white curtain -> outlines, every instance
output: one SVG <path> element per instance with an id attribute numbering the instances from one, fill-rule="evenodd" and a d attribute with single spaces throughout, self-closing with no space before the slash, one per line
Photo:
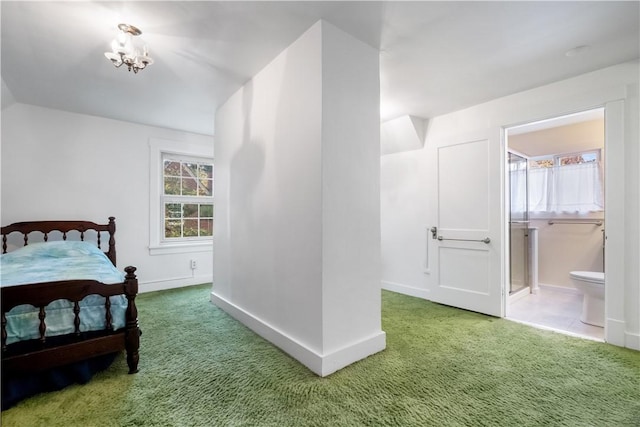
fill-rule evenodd
<path id="1" fill-rule="evenodd" d="M 550 189 L 553 187 L 549 184 L 553 181 L 553 168 L 537 168 L 529 170 L 529 212 L 548 212 L 550 205 Z"/>
<path id="2" fill-rule="evenodd" d="M 526 201 L 527 172 L 526 168 L 520 168 L 517 163 L 510 165 L 510 190 L 511 214 L 524 214 L 527 206 Z"/>
<path id="3" fill-rule="evenodd" d="M 603 194 L 603 183 L 600 165 L 598 162 L 567 165 L 554 168 L 553 190 L 552 191 L 553 197 L 550 205 L 551 211 L 558 212 L 571 212 L 584 213 L 596 211 L 602 211 L 604 207 Z"/>
<path id="4" fill-rule="evenodd" d="M 531 212 L 584 213 L 604 210 L 602 169 L 600 163 L 594 162 L 551 167 L 531 169 L 529 175 L 529 207 Z"/>

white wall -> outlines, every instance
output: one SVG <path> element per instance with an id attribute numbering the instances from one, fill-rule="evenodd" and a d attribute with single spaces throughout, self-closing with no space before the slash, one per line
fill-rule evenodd
<path id="1" fill-rule="evenodd" d="M 213 302 L 289 353 L 318 374 L 323 376 L 384 348 L 385 342 L 380 320 L 379 159 L 379 87 L 378 52 L 324 22 L 319 22 L 277 57 L 219 109 L 216 116 L 216 167 L 215 171 L 216 219 Z"/>
<path id="2" fill-rule="evenodd" d="M 284 332 L 314 352 L 322 353 L 322 325 L 316 321 L 322 315 L 322 267 L 320 263 L 322 255 L 321 110 L 322 83 L 320 48 L 321 30 L 317 27 L 292 45 L 223 105 L 216 113 L 216 167 L 214 171 L 214 191 L 216 198 L 216 229 L 213 291 L 218 297 L 223 298 L 276 329 Z"/>
<path id="3" fill-rule="evenodd" d="M 23 104 L 14 104 L 2 111 L 2 168 L 1 221 L 3 225 L 19 221 L 35 220 L 80 219 L 106 224 L 108 216 L 115 216 L 117 228 L 116 237 L 118 266 L 121 270 L 128 265 L 137 266 L 141 292 L 212 281 L 211 251 L 188 254 L 149 255 L 149 139 L 158 138 L 208 146 L 213 155 L 213 137 L 136 124 Z M 192 272 L 189 263 L 190 259 L 197 260 L 198 268 Z"/>
<path id="4" fill-rule="evenodd" d="M 453 136 L 484 129 L 493 130 L 598 107 L 615 100 L 624 100 L 624 121 L 621 127 L 622 135 L 610 140 L 611 145 L 607 147 L 607 159 L 617 166 L 608 174 L 612 180 L 609 194 L 616 202 L 607 206 L 608 252 L 613 268 L 607 275 L 607 284 L 611 284 L 607 298 L 607 340 L 617 345 L 640 349 L 640 279 L 638 269 L 640 254 L 639 220 L 640 180 L 638 174 L 639 149 L 638 87 L 639 72 L 637 61 L 608 68 L 496 100 L 453 113 L 431 119 L 427 130 L 425 147 L 431 138 Z M 429 298 L 429 290 L 424 273 L 424 261 L 426 257 L 426 226 L 432 223 L 427 206 L 429 186 L 427 181 L 429 161 L 422 150 L 385 155 L 381 159 L 382 271 L 383 287 Z"/>
<path id="5" fill-rule="evenodd" d="M 548 220 L 531 220 L 531 221 L 531 226 L 538 228 L 539 244 L 538 258 L 539 262 L 538 271 L 539 284 L 570 288 L 575 288 L 569 276 L 571 271 L 604 271 L 603 234 L 602 230 L 606 225 L 565 224 L 557 223 L 549 226 Z"/>
<path id="6" fill-rule="evenodd" d="M 380 350 L 384 348 L 384 336 L 381 331 L 380 256 L 380 200 L 379 173 L 380 143 L 379 52 L 332 26 L 322 21 L 322 171 L 322 220 L 323 328 L 324 354 L 330 354 L 344 347 L 372 336 L 382 337 Z"/>

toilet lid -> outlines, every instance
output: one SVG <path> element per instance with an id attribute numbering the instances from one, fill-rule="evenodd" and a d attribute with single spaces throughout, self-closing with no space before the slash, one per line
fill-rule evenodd
<path id="1" fill-rule="evenodd" d="M 605 277 L 603 272 L 581 271 L 574 271 L 570 272 L 570 276 L 576 279 L 582 280 L 595 283 L 604 283 Z"/>

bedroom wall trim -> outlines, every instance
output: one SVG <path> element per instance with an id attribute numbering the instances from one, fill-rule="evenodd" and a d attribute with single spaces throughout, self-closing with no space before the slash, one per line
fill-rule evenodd
<path id="1" fill-rule="evenodd" d="M 429 299 L 429 291 L 425 289 L 422 289 L 398 283 L 386 281 L 381 281 L 382 289 L 394 292 L 412 296 L 425 299 Z"/>
<path id="2" fill-rule="evenodd" d="M 326 354 L 322 358 L 322 372 L 321 376 L 324 377 L 329 375 L 355 362 L 366 358 L 386 349 L 386 334 L 383 330 L 377 333 L 346 346 Z"/>
<path id="3" fill-rule="evenodd" d="M 211 283 L 213 279 L 213 274 L 204 275 L 181 277 L 171 278 L 153 281 L 146 281 L 148 282 L 140 281 L 139 284 L 139 293 L 143 293 L 166 290 L 202 284 Z"/>
<path id="4" fill-rule="evenodd" d="M 309 347 L 231 302 L 211 291 L 211 302 L 259 335 L 290 355 L 319 376 L 325 377 L 357 361 L 383 350 L 386 346 L 386 335 L 383 331 L 326 354 L 321 353 Z"/>
<path id="5" fill-rule="evenodd" d="M 640 334 L 630 332 L 626 331 L 628 332 L 625 332 L 625 347 L 640 351 Z"/>

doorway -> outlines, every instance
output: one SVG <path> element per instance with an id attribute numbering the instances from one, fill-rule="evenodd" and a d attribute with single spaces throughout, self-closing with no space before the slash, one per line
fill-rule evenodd
<path id="1" fill-rule="evenodd" d="M 506 297 L 506 317 L 511 320 L 599 340 L 604 340 L 604 328 L 583 322 L 583 293 L 576 288 L 572 276 L 574 271 L 604 272 L 604 207 L 604 160 L 605 156 L 604 107 L 578 113 L 526 124 L 506 129 L 505 135 L 507 154 L 506 198 L 508 202 L 508 293 Z"/>

